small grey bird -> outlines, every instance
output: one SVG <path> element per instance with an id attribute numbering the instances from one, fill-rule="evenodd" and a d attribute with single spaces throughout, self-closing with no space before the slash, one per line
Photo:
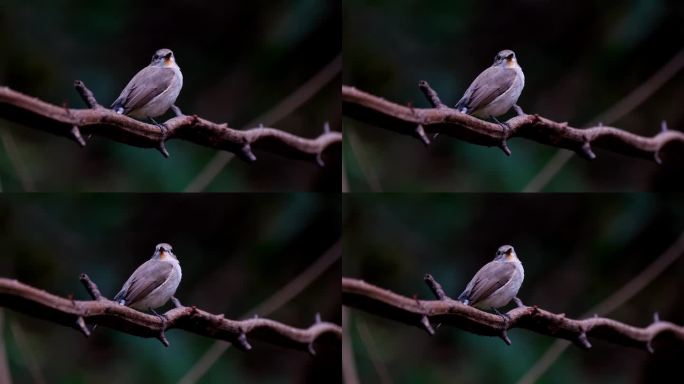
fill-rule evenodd
<path id="1" fill-rule="evenodd" d="M 521 68 L 518 63 L 514 52 L 510 50 L 502 50 L 496 56 L 492 65 L 477 76 L 455 107 L 460 112 L 484 119 L 489 118 L 501 125 L 504 125 L 495 118 L 506 113 L 517 101 L 524 87 L 525 78 Z"/>
<path id="2" fill-rule="evenodd" d="M 183 76 L 176 62 L 172 51 L 168 49 L 159 49 L 155 53 L 150 64 L 141 70 L 132 78 L 111 107 L 117 114 L 124 114 L 139 119 L 147 119 L 164 131 L 165 127 L 154 120 L 154 118 L 163 115 L 175 102 L 181 90 L 183 83 Z"/>
<path id="3" fill-rule="evenodd" d="M 467 305 L 482 309 L 493 309 L 498 315 L 505 316 L 496 309 L 506 305 L 516 296 L 522 284 L 524 277 L 524 269 L 512 246 L 508 245 L 504 245 L 498 248 L 495 259 L 486 264 L 476 273 L 463 292 L 457 299 Z"/>
<path id="4" fill-rule="evenodd" d="M 170 245 L 165 243 L 161 243 L 156 246 L 154 254 L 151 258 L 137 268 L 124 284 L 120 292 L 115 296 L 114 301 L 141 311 L 152 311 L 155 315 L 160 316 L 154 309 L 163 306 L 175 293 L 179 285 L 182 275 L 178 260 Z"/>

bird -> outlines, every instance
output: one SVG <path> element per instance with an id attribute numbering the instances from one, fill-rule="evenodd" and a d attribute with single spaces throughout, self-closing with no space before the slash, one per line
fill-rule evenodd
<path id="1" fill-rule="evenodd" d="M 490 118 L 506 129 L 510 127 L 496 118 L 504 114 L 515 105 L 524 87 L 525 77 L 523 72 L 517 61 L 515 53 L 511 50 L 506 49 L 499 52 L 495 57 L 493 64 L 478 75 L 467 89 L 455 108 L 460 112 L 484 119 Z"/>
<path id="2" fill-rule="evenodd" d="M 155 251 L 152 257 L 137 268 L 124 284 L 122 288 L 114 298 L 114 302 L 142 311 L 150 311 L 164 320 L 155 310 L 165 304 L 175 293 L 180 283 L 182 276 L 180 264 L 170 245 L 166 243 L 160 243 L 155 247 Z"/>
<path id="3" fill-rule="evenodd" d="M 155 52 L 149 65 L 138 72 L 129 82 L 115 101 L 111 105 L 112 110 L 118 114 L 124 114 L 137 119 L 150 121 L 161 129 L 163 134 L 166 130 L 165 126 L 156 122 L 154 118 L 163 115 L 175 102 L 181 90 L 183 83 L 183 76 L 176 62 L 173 52 L 169 49 L 163 48 Z"/>
<path id="4" fill-rule="evenodd" d="M 522 264 L 518 258 L 512 245 L 504 245 L 498 248 L 495 258 L 490 262 L 484 265 L 474 276 L 468 284 L 457 300 L 465 304 L 481 309 L 491 309 L 507 321 L 507 316 L 498 311 L 498 308 L 505 306 L 516 296 L 524 280 L 524 270 Z"/>

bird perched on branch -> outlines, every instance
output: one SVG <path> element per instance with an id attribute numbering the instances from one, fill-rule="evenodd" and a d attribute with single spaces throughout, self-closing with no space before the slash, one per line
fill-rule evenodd
<path id="1" fill-rule="evenodd" d="M 484 265 L 475 275 L 458 298 L 462 303 L 468 305 L 481 309 L 491 309 L 506 320 L 506 316 L 496 309 L 506 305 L 516 296 L 522 284 L 524 277 L 524 269 L 512 246 L 508 245 L 504 245 L 498 248 L 494 260 Z"/>
<path id="2" fill-rule="evenodd" d="M 117 114 L 124 114 L 139 119 L 147 119 L 160 128 L 164 133 L 167 127 L 156 122 L 154 118 L 163 115 L 175 102 L 181 90 L 183 83 L 183 77 L 172 51 L 164 48 L 156 51 L 150 64 L 141 70 L 132 78 L 111 107 Z"/>
<path id="3" fill-rule="evenodd" d="M 179 262 L 170 245 L 165 243 L 161 243 L 156 246 L 154 254 L 151 258 L 137 268 L 124 284 L 120 292 L 115 296 L 114 301 L 132 308 L 143 311 L 150 311 L 156 315 L 162 317 L 153 309 L 163 306 L 175 293 L 179 285 L 182 275 Z"/>
<path id="4" fill-rule="evenodd" d="M 518 63 L 514 52 L 510 50 L 502 50 L 495 56 L 494 63 L 477 76 L 455 107 L 460 112 L 484 119 L 489 118 L 495 121 L 506 129 L 509 127 L 495 118 L 504 114 L 515 105 L 524 87 L 525 78 L 521 68 Z"/>

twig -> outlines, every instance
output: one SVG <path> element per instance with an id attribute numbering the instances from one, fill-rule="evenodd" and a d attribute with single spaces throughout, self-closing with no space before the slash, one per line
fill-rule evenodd
<path id="1" fill-rule="evenodd" d="M 141 337 L 153 337 L 165 341 L 163 330 L 177 328 L 211 338 L 235 342 L 245 346 L 246 336 L 288 348 L 307 351 L 310 344 L 321 336 L 329 333 L 341 339 L 341 327 L 330 322 L 318 322 L 305 329 L 296 328 L 273 320 L 262 318 L 237 321 L 225 318 L 221 315 L 215 315 L 193 307 L 174 308 L 164 314 L 164 321 L 156 316 L 150 315 L 105 299 L 87 301 L 75 300 L 57 296 L 11 279 L 0 278 L 0 305 L 36 317 L 71 327 L 89 335 L 83 331 L 84 322 L 105 326 L 122 332 Z M 96 285 L 85 275 L 80 276 L 86 287 L 96 287 L 88 290 L 90 294 L 97 292 Z"/>
<path id="2" fill-rule="evenodd" d="M 609 318 L 593 317 L 581 320 L 571 319 L 562 314 L 557 314 L 541 309 L 536 306 L 530 307 L 524 306 L 513 309 L 507 313 L 509 319 L 505 321 L 500 316 L 471 307 L 454 300 L 419 300 L 403 296 L 356 279 L 342 277 L 342 297 L 343 305 L 363 310 L 379 316 L 422 328 L 421 319 L 426 316 L 432 321 L 457 327 L 475 334 L 502 337 L 508 345 L 510 341 L 504 331 L 515 327 L 522 328 L 553 337 L 577 342 L 586 347 L 588 342 L 587 337 L 592 337 L 627 346 L 647 349 L 652 339 L 661 333 L 669 333 L 674 337 L 684 341 L 684 327 L 665 321 L 656 321 L 644 328 L 635 327 Z"/>
<path id="3" fill-rule="evenodd" d="M 672 130 L 658 133 L 651 137 L 644 137 L 614 127 L 600 126 L 581 129 L 570 127 L 566 122 L 557 122 L 538 115 L 524 115 L 513 117 L 505 123 L 511 128 L 505 129 L 499 125 L 461 113 L 451 108 L 416 108 L 400 105 L 349 86 L 342 86 L 343 113 L 348 116 L 398 133 L 408 135 L 425 142 L 421 133 L 429 135 L 443 134 L 478 145 L 499 147 L 507 154 L 511 154 L 505 142 L 512 137 L 521 137 L 554 147 L 570 149 L 591 160 L 595 157 L 592 147 L 602 148 L 625 155 L 655 160 L 666 145 L 672 142 L 684 143 L 684 133 Z M 426 82 L 421 82 L 421 89 L 431 90 L 426 94 L 431 104 L 440 100 Z"/>
<path id="4" fill-rule="evenodd" d="M 674 243 L 651 263 L 641 270 L 639 274 L 630 280 L 616 291 L 598 304 L 588 310 L 583 316 L 599 313 L 606 315 L 618 308 L 633 297 L 651 283 L 662 273 L 681 257 L 684 252 L 684 233 L 683 231 Z M 537 382 L 539 378 L 557 359 L 565 350 L 569 345 L 563 340 L 557 340 L 546 351 L 529 369 L 521 378 L 518 382 L 520 384 L 529 384 Z M 659 321 L 659 317 L 656 317 L 657 313 L 654 317 L 654 321 Z M 652 345 L 649 342 L 647 349 Z"/>
<path id="5" fill-rule="evenodd" d="M 623 117 L 647 100 L 659 89 L 665 84 L 684 67 L 684 49 L 682 49 L 669 61 L 654 74 L 644 82 L 607 110 L 603 112 L 593 119 L 591 125 L 594 122 L 602 122 L 606 124 L 611 124 Z M 564 166 L 572 157 L 572 153 L 559 150 L 524 188 L 522 192 L 539 192 Z M 654 160 L 659 164 L 661 163 L 659 152 L 654 153 Z"/>
<path id="6" fill-rule="evenodd" d="M 247 126 L 251 126 L 261 124 L 265 124 L 269 125 L 274 124 L 291 113 L 300 106 L 310 99 L 327 84 L 335 78 L 342 71 L 342 56 L 340 54 L 293 92 L 273 107 L 248 123 Z M 201 192 L 209 185 L 233 158 L 232 154 L 222 152 L 216 154 L 204 167 L 185 189 L 185 192 Z"/>
<path id="7" fill-rule="evenodd" d="M 164 123 L 168 130 L 164 135 L 157 126 L 145 123 L 117 113 L 99 106 L 93 95 L 82 82 L 76 81 L 75 86 L 90 109 L 72 109 L 47 103 L 5 87 L 0 87 L 0 116 L 43 131 L 75 140 L 81 145 L 85 144 L 83 136 L 94 135 L 104 137 L 136 147 L 154 148 L 167 155 L 164 145 L 165 140 L 176 139 L 188 141 L 203 146 L 231 152 L 248 161 L 257 160 L 251 150 L 259 150 L 271 152 L 287 157 L 315 162 L 328 147 L 341 142 L 342 136 L 340 132 L 324 132 L 312 139 L 303 138 L 274 128 L 263 127 L 240 130 L 230 129 L 226 123 L 218 124 L 196 116 L 185 115 L 172 118 Z"/>
<path id="8" fill-rule="evenodd" d="M 241 318 L 244 318 L 253 314 L 268 315 L 282 306 L 292 299 L 308 286 L 341 257 L 341 241 L 337 240 L 322 256 L 274 294 L 258 305 L 246 312 Z M 232 344 L 218 341 L 212 345 L 179 381 L 179 384 L 189 384 L 197 382 L 213 365 L 218 359 Z"/>

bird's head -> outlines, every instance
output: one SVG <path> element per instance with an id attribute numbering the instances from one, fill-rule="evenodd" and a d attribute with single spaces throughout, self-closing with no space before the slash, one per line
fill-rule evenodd
<path id="1" fill-rule="evenodd" d="M 151 258 L 161 260 L 177 260 L 177 256 L 173 253 L 171 245 L 165 243 L 161 243 L 156 246 L 154 256 Z"/>
<path id="2" fill-rule="evenodd" d="M 500 66 L 508 68 L 513 68 L 518 66 L 518 65 L 515 53 L 511 50 L 501 50 L 495 57 L 493 66 Z"/>
<path id="3" fill-rule="evenodd" d="M 497 261 L 510 262 L 519 261 L 512 245 L 504 245 L 499 247 L 496 253 L 496 255 L 494 260 Z"/>
<path id="4" fill-rule="evenodd" d="M 156 51 L 152 58 L 150 66 L 165 67 L 171 67 L 176 66 L 175 58 L 173 52 L 169 49 L 164 48 Z"/>

